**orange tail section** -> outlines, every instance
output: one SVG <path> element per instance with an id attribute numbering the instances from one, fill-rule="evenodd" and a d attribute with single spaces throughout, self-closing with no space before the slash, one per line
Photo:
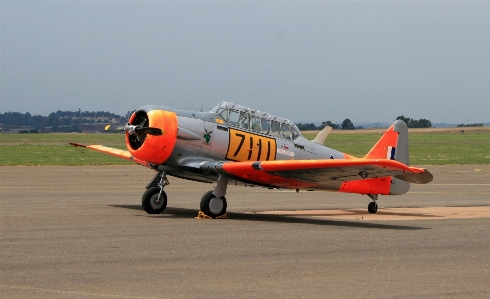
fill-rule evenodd
<path id="1" fill-rule="evenodd" d="M 376 144 L 364 158 L 377 159 L 386 159 L 395 160 L 409 166 L 408 143 L 408 130 L 407 126 L 403 120 L 397 120 L 385 133 Z"/>
<path id="2" fill-rule="evenodd" d="M 373 159 L 384 159 L 395 160 L 409 166 L 408 143 L 408 129 L 406 123 L 401 120 L 396 120 L 393 124 L 384 134 L 364 158 Z M 403 194 L 407 193 L 410 187 L 410 183 L 404 180 L 398 179 L 392 176 L 388 177 L 347 182 L 343 184 L 340 191 L 347 192 L 352 192 L 364 194 L 372 194 L 395 195 Z"/>

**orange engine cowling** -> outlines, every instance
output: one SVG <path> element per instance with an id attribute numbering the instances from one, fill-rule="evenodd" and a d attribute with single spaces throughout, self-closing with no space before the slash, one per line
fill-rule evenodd
<path id="1" fill-rule="evenodd" d="M 136 133 L 131 135 L 126 131 L 126 145 L 131 155 L 138 160 L 155 164 L 162 164 L 169 158 L 176 143 L 178 128 L 178 124 L 177 115 L 173 112 L 162 110 L 154 110 L 140 109 L 134 112 L 129 121 L 129 124 L 144 127 L 150 127 L 162 129 L 163 134 L 158 136 L 145 133 Z"/>

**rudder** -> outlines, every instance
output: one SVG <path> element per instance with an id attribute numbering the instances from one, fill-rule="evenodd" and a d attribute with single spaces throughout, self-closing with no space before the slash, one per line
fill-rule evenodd
<path id="1" fill-rule="evenodd" d="M 408 138 L 408 128 L 406 124 L 403 120 L 396 120 L 378 141 L 365 157 L 371 159 L 386 159 L 395 160 L 406 165 L 409 165 Z M 390 190 L 390 194 L 403 194 L 408 192 L 411 183 L 392 177 L 392 180 Z"/>
<path id="2" fill-rule="evenodd" d="M 401 120 L 396 120 L 393 124 L 384 134 L 370 151 L 364 158 L 375 159 L 386 159 L 395 160 L 409 166 L 408 143 L 408 128 L 405 122 Z"/>

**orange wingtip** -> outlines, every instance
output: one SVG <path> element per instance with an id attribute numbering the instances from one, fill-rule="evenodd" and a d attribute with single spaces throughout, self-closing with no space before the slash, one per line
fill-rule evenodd
<path id="1" fill-rule="evenodd" d="M 120 158 L 122 158 L 127 160 L 131 160 L 131 156 L 129 152 L 125 150 L 122 150 L 104 146 L 100 145 L 91 145 L 87 146 L 84 146 L 87 148 L 104 153 Z"/>

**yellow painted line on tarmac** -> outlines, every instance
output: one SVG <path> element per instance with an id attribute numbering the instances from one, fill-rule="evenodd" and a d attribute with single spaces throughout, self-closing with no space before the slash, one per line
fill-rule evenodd
<path id="1" fill-rule="evenodd" d="M 376 214 L 370 213 L 365 209 L 325 210 L 311 210 L 289 211 L 272 211 L 258 212 L 258 214 L 294 216 L 305 216 L 341 220 L 372 220 L 376 221 L 389 220 L 422 220 L 445 219 L 485 218 L 490 218 L 490 206 L 477 206 L 473 207 L 433 207 L 411 208 L 379 208 Z"/>

